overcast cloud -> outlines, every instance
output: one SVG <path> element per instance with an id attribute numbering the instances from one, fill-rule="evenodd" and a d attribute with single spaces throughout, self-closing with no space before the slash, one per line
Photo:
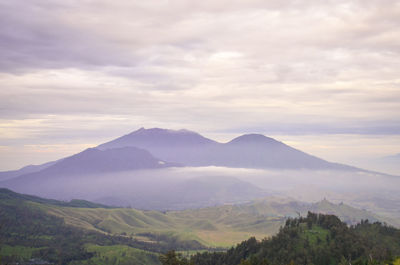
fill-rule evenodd
<path id="1" fill-rule="evenodd" d="M 281 137 L 277 140 L 296 142 L 293 136 L 317 135 L 358 135 L 362 144 L 375 134 L 382 142 L 382 150 L 371 150 L 370 156 L 400 152 L 400 2 L 396 0 L 324 1 L 261 1 L 257 0 L 235 1 L 218 0 L 192 1 L 175 0 L 167 1 L 90 1 L 0 0 L 0 141 L 1 169 L 9 169 L 26 164 L 42 162 L 78 151 L 83 147 L 97 144 L 141 127 L 186 128 L 224 140 L 244 132 L 257 132 Z M 305 149 L 330 160 L 340 160 L 340 155 L 330 156 L 317 148 Z M 355 143 L 352 139 L 341 151 L 351 153 Z M 37 151 L 58 146 L 45 157 Z M 311 138 L 300 146 L 315 146 Z"/>

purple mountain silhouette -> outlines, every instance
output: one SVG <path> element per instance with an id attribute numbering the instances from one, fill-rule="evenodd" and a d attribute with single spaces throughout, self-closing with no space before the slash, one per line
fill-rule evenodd
<path id="1" fill-rule="evenodd" d="M 150 129 L 141 129 L 106 143 L 99 145 L 98 148 L 104 150 L 111 148 L 127 146 L 134 146 L 145 149 L 157 157 L 169 161 L 180 163 L 187 166 L 218 166 L 252 168 L 304 169 L 325 169 L 348 170 L 354 170 L 355 168 L 348 166 L 329 162 L 305 153 L 276 140 L 259 134 L 248 134 L 238 137 L 227 143 L 220 143 L 204 137 L 197 133 L 186 130 L 169 130 L 156 128 Z"/>
<path id="2" fill-rule="evenodd" d="M 70 176 L 68 177 L 100 174 L 111 172 L 129 171 L 141 169 L 152 169 L 163 168 L 173 166 L 179 166 L 178 164 L 166 162 L 156 158 L 147 151 L 145 150 L 134 147 L 122 147 L 120 148 L 116 148 L 104 150 L 100 150 L 95 148 L 90 148 L 72 156 L 65 158 L 54 164 L 39 171 L 18 176 L 1 182 L 1 186 L 18 190 L 22 187 L 31 185 L 36 186 L 41 183 L 45 183 L 47 180 L 60 178 L 64 176 Z"/>

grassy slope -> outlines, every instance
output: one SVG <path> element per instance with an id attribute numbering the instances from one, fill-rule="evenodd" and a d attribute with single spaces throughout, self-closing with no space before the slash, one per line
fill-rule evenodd
<path id="1" fill-rule="evenodd" d="M 365 221 L 358 225 L 349 227 L 334 215 L 308 214 L 307 218 L 288 219 L 285 225 L 278 234 L 269 239 L 257 242 L 253 237 L 224 252 L 217 253 L 205 252 L 191 256 L 191 262 L 200 265 L 207 265 L 211 264 L 218 265 L 257 264 L 355 264 L 392 264 L 393 258 L 400 256 L 400 230 L 378 223 L 370 223 Z"/>
<path id="2" fill-rule="evenodd" d="M 136 247 L 153 250 L 157 252 L 157 245 L 138 243 L 125 237 L 115 236 L 108 236 L 103 232 L 99 233 L 93 232 L 89 233 L 90 230 L 82 230 L 75 226 L 68 226 L 64 225 L 63 219 L 49 214 L 44 211 L 50 208 L 64 208 L 58 206 L 42 204 L 24 200 L 19 197 L 3 196 L 0 195 L 0 264 L 13 264 L 17 262 L 24 262 L 32 258 L 38 258 L 50 261 L 59 264 L 70 264 L 74 259 L 76 264 L 133 264 L 137 265 L 142 264 L 159 264 L 157 257 L 158 253 L 151 252 L 138 249 Z M 112 249 L 123 249 L 125 252 L 117 252 Z M 94 252 L 94 258 L 86 252 Z M 160 248 L 166 252 L 168 248 Z M 80 208 L 70 208 L 72 209 L 83 210 Z"/>
<path id="3" fill-rule="evenodd" d="M 62 218 L 67 225 L 88 231 L 95 231 L 105 235 L 110 234 L 121 234 L 125 237 L 133 237 L 141 241 L 151 241 L 155 243 L 168 244 L 167 238 L 173 241 L 196 240 L 210 247 L 228 247 L 248 238 L 253 235 L 260 239 L 266 236 L 275 234 L 288 216 L 295 216 L 299 213 L 303 214 L 309 209 L 316 212 L 331 213 L 340 216 L 345 220 L 364 219 L 374 220 L 375 216 L 367 212 L 355 209 L 342 204 L 337 205 L 324 201 L 311 206 L 287 200 L 277 199 L 259 200 L 251 203 L 239 205 L 228 205 L 182 211 L 174 211 L 165 213 L 153 211 L 143 211 L 123 208 L 89 208 L 67 207 L 59 205 L 57 201 L 53 201 L 49 204 L 46 200 L 28 197 L 10 192 L 0 192 L 0 206 L 12 214 L 14 207 L 21 207 L 20 213 L 33 212 L 29 215 L 44 221 L 51 228 L 53 224 L 50 216 Z M 129 264 L 128 260 L 135 260 L 135 264 L 157 264 L 154 254 L 131 247 L 112 244 L 108 246 L 91 244 L 85 245 L 88 251 L 95 252 L 95 256 L 84 264 Z M 25 259 L 30 257 L 37 249 L 31 249 L 29 244 L 24 247 L 20 245 L 2 245 L 0 255 L 9 256 L 16 253 Z M 38 240 L 51 242 L 56 234 L 37 234 L 32 235 L 24 233 L 33 242 Z M 309 234 L 310 241 L 314 241 L 314 234 Z M 43 216 L 39 212 L 49 214 L 49 217 Z"/>
<path id="4" fill-rule="evenodd" d="M 80 261 L 76 263 L 72 263 L 69 265 L 88 265 L 92 264 L 101 265 L 127 265 L 131 264 L 133 265 L 140 264 L 153 265 L 160 264 L 158 260 L 158 254 L 150 252 L 137 249 L 128 246 L 122 245 L 102 246 L 91 244 L 86 245 L 86 250 L 90 252 L 95 253 L 94 257 L 84 262 Z"/>
<path id="5" fill-rule="evenodd" d="M 70 202 L 66 202 L 52 199 L 47 199 L 36 196 L 24 194 L 17 193 L 10 190 L 4 188 L 0 188 L 0 199 L 3 200 L 20 200 L 34 202 L 51 205 L 66 207 L 70 207 L 93 208 L 114 208 L 109 206 L 101 204 L 91 202 L 84 200 L 71 200 Z"/>
<path id="6" fill-rule="evenodd" d="M 164 213 L 153 211 L 141 211 L 133 209 L 119 208 L 114 209 L 61 207 L 41 204 L 37 205 L 49 213 L 63 218 L 66 223 L 85 229 L 95 230 L 103 233 L 122 234 L 135 237 L 140 240 L 155 240 L 142 235 L 147 233 L 158 234 L 164 234 L 177 237 L 184 240 L 196 240 L 208 246 L 215 247 L 228 247 L 248 238 L 253 235 L 260 239 L 275 234 L 287 216 L 295 216 L 299 213 L 305 215 L 308 210 L 324 213 L 334 214 L 346 221 L 353 222 L 368 218 L 373 221 L 379 219 L 376 215 L 360 210 L 355 209 L 343 204 L 333 204 L 326 201 L 322 201 L 311 206 L 296 202 L 272 200 L 260 200 L 248 204 L 238 205 L 229 205 L 181 211 L 175 211 Z"/>
<path id="7" fill-rule="evenodd" d="M 18 246 L 2 245 L 0 249 L 0 257 L 5 256 L 18 256 L 25 260 L 28 259 L 32 258 L 33 253 L 43 248 L 39 248 L 27 247 L 22 246 Z"/>

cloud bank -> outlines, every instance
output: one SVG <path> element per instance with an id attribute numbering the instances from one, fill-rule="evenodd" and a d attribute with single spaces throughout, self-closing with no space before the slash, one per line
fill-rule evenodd
<path id="1" fill-rule="evenodd" d="M 177 1 L 68 1 L 58 2 L 41 0 L 27 1 L 0 1 L 0 146 L 10 149 L 18 145 L 63 144 L 73 141 L 80 144 L 97 144 L 104 140 L 124 134 L 141 126 L 151 127 L 186 128 L 209 134 L 255 132 L 276 135 L 342 134 L 387 136 L 391 141 L 400 134 L 399 104 L 400 100 L 400 3 L 394 0 L 284 1 Z M 388 153 L 400 148 L 399 142 Z"/>

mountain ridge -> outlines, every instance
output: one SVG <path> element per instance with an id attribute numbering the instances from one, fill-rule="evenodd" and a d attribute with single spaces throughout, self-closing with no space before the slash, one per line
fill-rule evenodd
<path id="1" fill-rule="evenodd" d="M 48 172 L 61 174 L 72 173 L 94 173 L 99 172 L 122 171 L 135 169 L 160 168 L 170 166 L 177 166 L 178 164 L 166 162 L 155 157 L 146 150 L 135 147 L 123 147 L 119 148 L 115 148 L 106 150 L 100 150 L 96 148 L 89 148 L 79 153 L 66 158 L 59 162 L 41 171 L 42 172 Z"/>
<path id="2" fill-rule="evenodd" d="M 202 136 L 195 132 L 185 129 L 175 130 L 159 128 L 154 128 L 146 129 L 142 127 L 142 128 L 127 134 L 105 143 L 98 145 L 97 148 L 102 149 L 108 149 L 110 145 L 114 147 L 112 148 L 126 146 L 126 144 L 140 148 L 146 149 L 146 146 L 150 146 L 158 144 L 166 145 L 175 144 L 173 145 L 189 144 L 193 145 L 202 144 L 213 144 L 217 142 Z"/>
<path id="3" fill-rule="evenodd" d="M 131 170 L 154 168 L 162 168 L 181 165 L 174 163 L 170 163 L 156 158 L 147 151 L 136 147 L 122 147 L 120 148 L 116 148 L 104 150 L 100 150 L 96 148 L 90 148 L 71 156 L 59 160 L 41 170 L 30 173 L 20 175 L 14 178 L 8 179 L 1 183 L 11 183 L 16 180 L 20 179 L 21 180 L 28 178 L 41 177 L 56 177 L 62 175 L 69 175 L 111 172 L 115 172 Z"/>
<path id="4" fill-rule="evenodd" d="M 347 189 L 338 181 L 346 175 L 352 178 L 367 171 L 340 164 L 331 163 L 300 151 L 274 139 L 260 134 L 248 134 L 237 137 L 226 143 L 218 143 L 189 130 L 146 129 L 142 128 L 138 130 L 94 148 L 90 148 L 72 156 L 62 159 L 40 171 L 23 175 L 0 182 L 0 187 L 10 188 L 16 191 L 56 199 L 68 200 L 77 197 L 115 206 L 132 206 L 143 209 L 160 210 L 195 208 L 220 204 L 242 202 L 261 197 L 267 194 L 285 193 L 288 186 L 294 182 L 297 190 L 302 181 L 308 179 L 326 191 L 336 188 L 340 193 Z M 297 172 L 306 169 L 307 176 Z M 359 188 L 364 190 L 371 189 L 368 185 Z M 328 187 L 323 183 L 332 182 Z M 252 169 L 245 173 L 242 169 Z M 323 180 L 326 175 L 329 179 Z"/>
<path id="5" fill-rule="evenodd" d="M 112 148 L 124 146 L 134 146 L 145 149 L 157 157 L 170 161 L 180 163 L 186 166 L 220 166 L 233 167 L 256 168 L 272 168 L 291 169 L 295 168 L 324 169 L 349 170 L 361 170 L 354 167 L 337 163 L 329 162 L 296 149 L 274 139 L 260 134 L 245 134 L 237 137 L 226 143 L 221 143 L 207 138 L 195 132 L 183 129 L 181 130 L 171 130 L 156 128 L 147 129 L 142 128 L 131 133 L 102 144 L 96 147 L 103 150 L 108 148 Z"/>

